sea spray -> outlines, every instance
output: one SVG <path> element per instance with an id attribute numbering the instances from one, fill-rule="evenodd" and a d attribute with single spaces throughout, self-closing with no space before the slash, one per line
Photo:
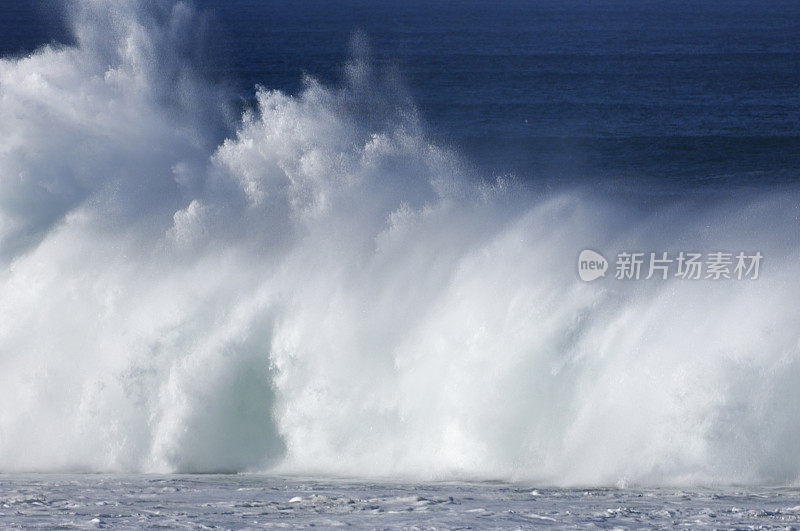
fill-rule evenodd
<path id="1" fill-rule="evenodd" d="M 409 99 L 356 56 L 339 88 L 309 80 L 296 95 L 258 88 L 255 106 L 229 129 L 225 94 L 193 67 L 197 14 L 188 3 L 81 1 L 73 20 L 76 43 L 0 61 L 0 258 L 0 470 L 158 471 L 163 472 L 265 471 L 375 477 L 536 479 L 556 484 L 723 482 L 794 483 L 800 470 L 799 345 L 797 194 L 675 202 L 646 213 L 622 200 L 597 197 L 588 183 L 537 194 L 519 178 L 479 175 L 458 154 L 431 143 Z M 575 257 L 585 249 L 748 249 L 764 253 L 764 269 L 757 282 L 580 282 Z"/>

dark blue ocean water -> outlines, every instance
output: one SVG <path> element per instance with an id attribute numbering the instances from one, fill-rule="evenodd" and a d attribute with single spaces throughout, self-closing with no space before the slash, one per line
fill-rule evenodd
<path id="1" fill-rule="evenodd" d="M 331 84 L 340 83 L 355 31 L 365 35 L 375 65 L 400 81 L 417 106 L 429 132 L 436 141 L 456 148 L 477 164 L 496 173 L 514 172 L 524 178 L 621 179 L 626 182 L 695 183 L 721 188 L 795 182 L 800 174 L 800 3 L 790 0 L 736 0 L 720 2 L 606 0 L 522 1 L 330 1 L 198 0 L 195 4 L 207 11 L 208 26 L 197 29 L 205 45 L 196 54 L 205 75 L 230 84 L 232 97 L 248 100 L 256 84 L 297 93 L 305 73 Z M 59 2 L 25 1 L 6 5 L 0 19 L 0 52 L 22 54 L 45 42 L 70 42 Z"/>

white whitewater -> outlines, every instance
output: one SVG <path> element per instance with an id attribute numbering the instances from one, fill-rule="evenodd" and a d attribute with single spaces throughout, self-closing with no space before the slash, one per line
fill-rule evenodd
<path id="1" fill-rule="evenodd" d="M 800 472 L 800 293 L 797 195 L 751 195 L 748 200 L 683 201 L 646 214 L 619 201 L 599 199 L 580 184 L 542 197 L 514 180 L 477 175 L 458 155 L 430 143 L 410 104 L 363 61 L 353 60 L 343 87 L 329 88 L 310 80 L 296 96 L 259 88 L 258 107 L 231 124 L 222 89 L 202 80 L 191 65 L 197 14 L 184 2 L 156 9 L 134 0 L 82 0 L 74 12 L 75 47 L 45 47 L 30 56 L 0 60 L 0 471 L 267 471 L 368 477 L 536 479 L 554 484 L 795 483 Z M 583 250 L 759 250 L 766 256 L 760 280 L 752 282 L 579 282 L 575 257 Z"/>

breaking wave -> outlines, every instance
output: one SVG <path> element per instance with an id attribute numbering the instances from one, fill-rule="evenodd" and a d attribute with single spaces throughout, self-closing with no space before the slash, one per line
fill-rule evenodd
<path id="1" fill-rule="evenodd" d="M 327 87 L 310 78 L 295 96 L 259 87 L 254 107 L 232 123 L 224 89 L 203 78 L 196 66 L 200 15 L 187 3 L 83 0 L 73 8 L 74 46 L 47 46 L 27 56 L 0 60 L 0 445 L 0 471 L 57 470 L 174 472 L 261 471 L 371 477 L 531 479 L 555 484 L 674 483 L 794 483 L 800 473 L 800 342 L 798 195 L 762 193 L 728 200 L 684 198 L 646 211 L 630 202 L 598 196 L 587 182 L 542 194 L 516 179 L 480 175 L 457 154 L 430 142 L 412 104 L 355 53 L 341 87 Z M 577 255 L 583 248 L 659 250 L 760 250 L 766 258 L 760 280 L 750 282 L 579 282 L 575 271 Z"/>

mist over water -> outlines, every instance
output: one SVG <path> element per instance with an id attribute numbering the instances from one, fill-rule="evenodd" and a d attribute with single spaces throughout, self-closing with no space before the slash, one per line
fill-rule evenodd
<path id="1" fill-rule="evenodd" d="M 763 191 L 729 199 L 685 198 L 646 209 L 595 194 L 589 184 L 575 184 L 543 194 L 514 176 L 482 175 L 459 154 L 433 144 L 399 82 L 372 69 L 364 36 L 356 35 L 343 83 L 332 88 L 309 77 L 296 95 L 269 89 L 269 78 L 257 90 L 257 105 L 238 117 L 224 89 L 199 74 L 205 17 L 186 3 L 83 0 L 71 8 L 75 46 L 47 46 L 27 56 L 0 60 L 0 353 L 0 471 L 99 471 L 166 472 L 275 471 L 306 474 L 427 479 L 532 479 L 553 484 L 796 483 L 800 469 L 800 316 L 797 311 L 799 242 L 797 191 Z M 759 250 L 765 257 L 761 278 L 751 282 L 579 282 L 575 259 L 585 247 L 602 251 Z"/>

